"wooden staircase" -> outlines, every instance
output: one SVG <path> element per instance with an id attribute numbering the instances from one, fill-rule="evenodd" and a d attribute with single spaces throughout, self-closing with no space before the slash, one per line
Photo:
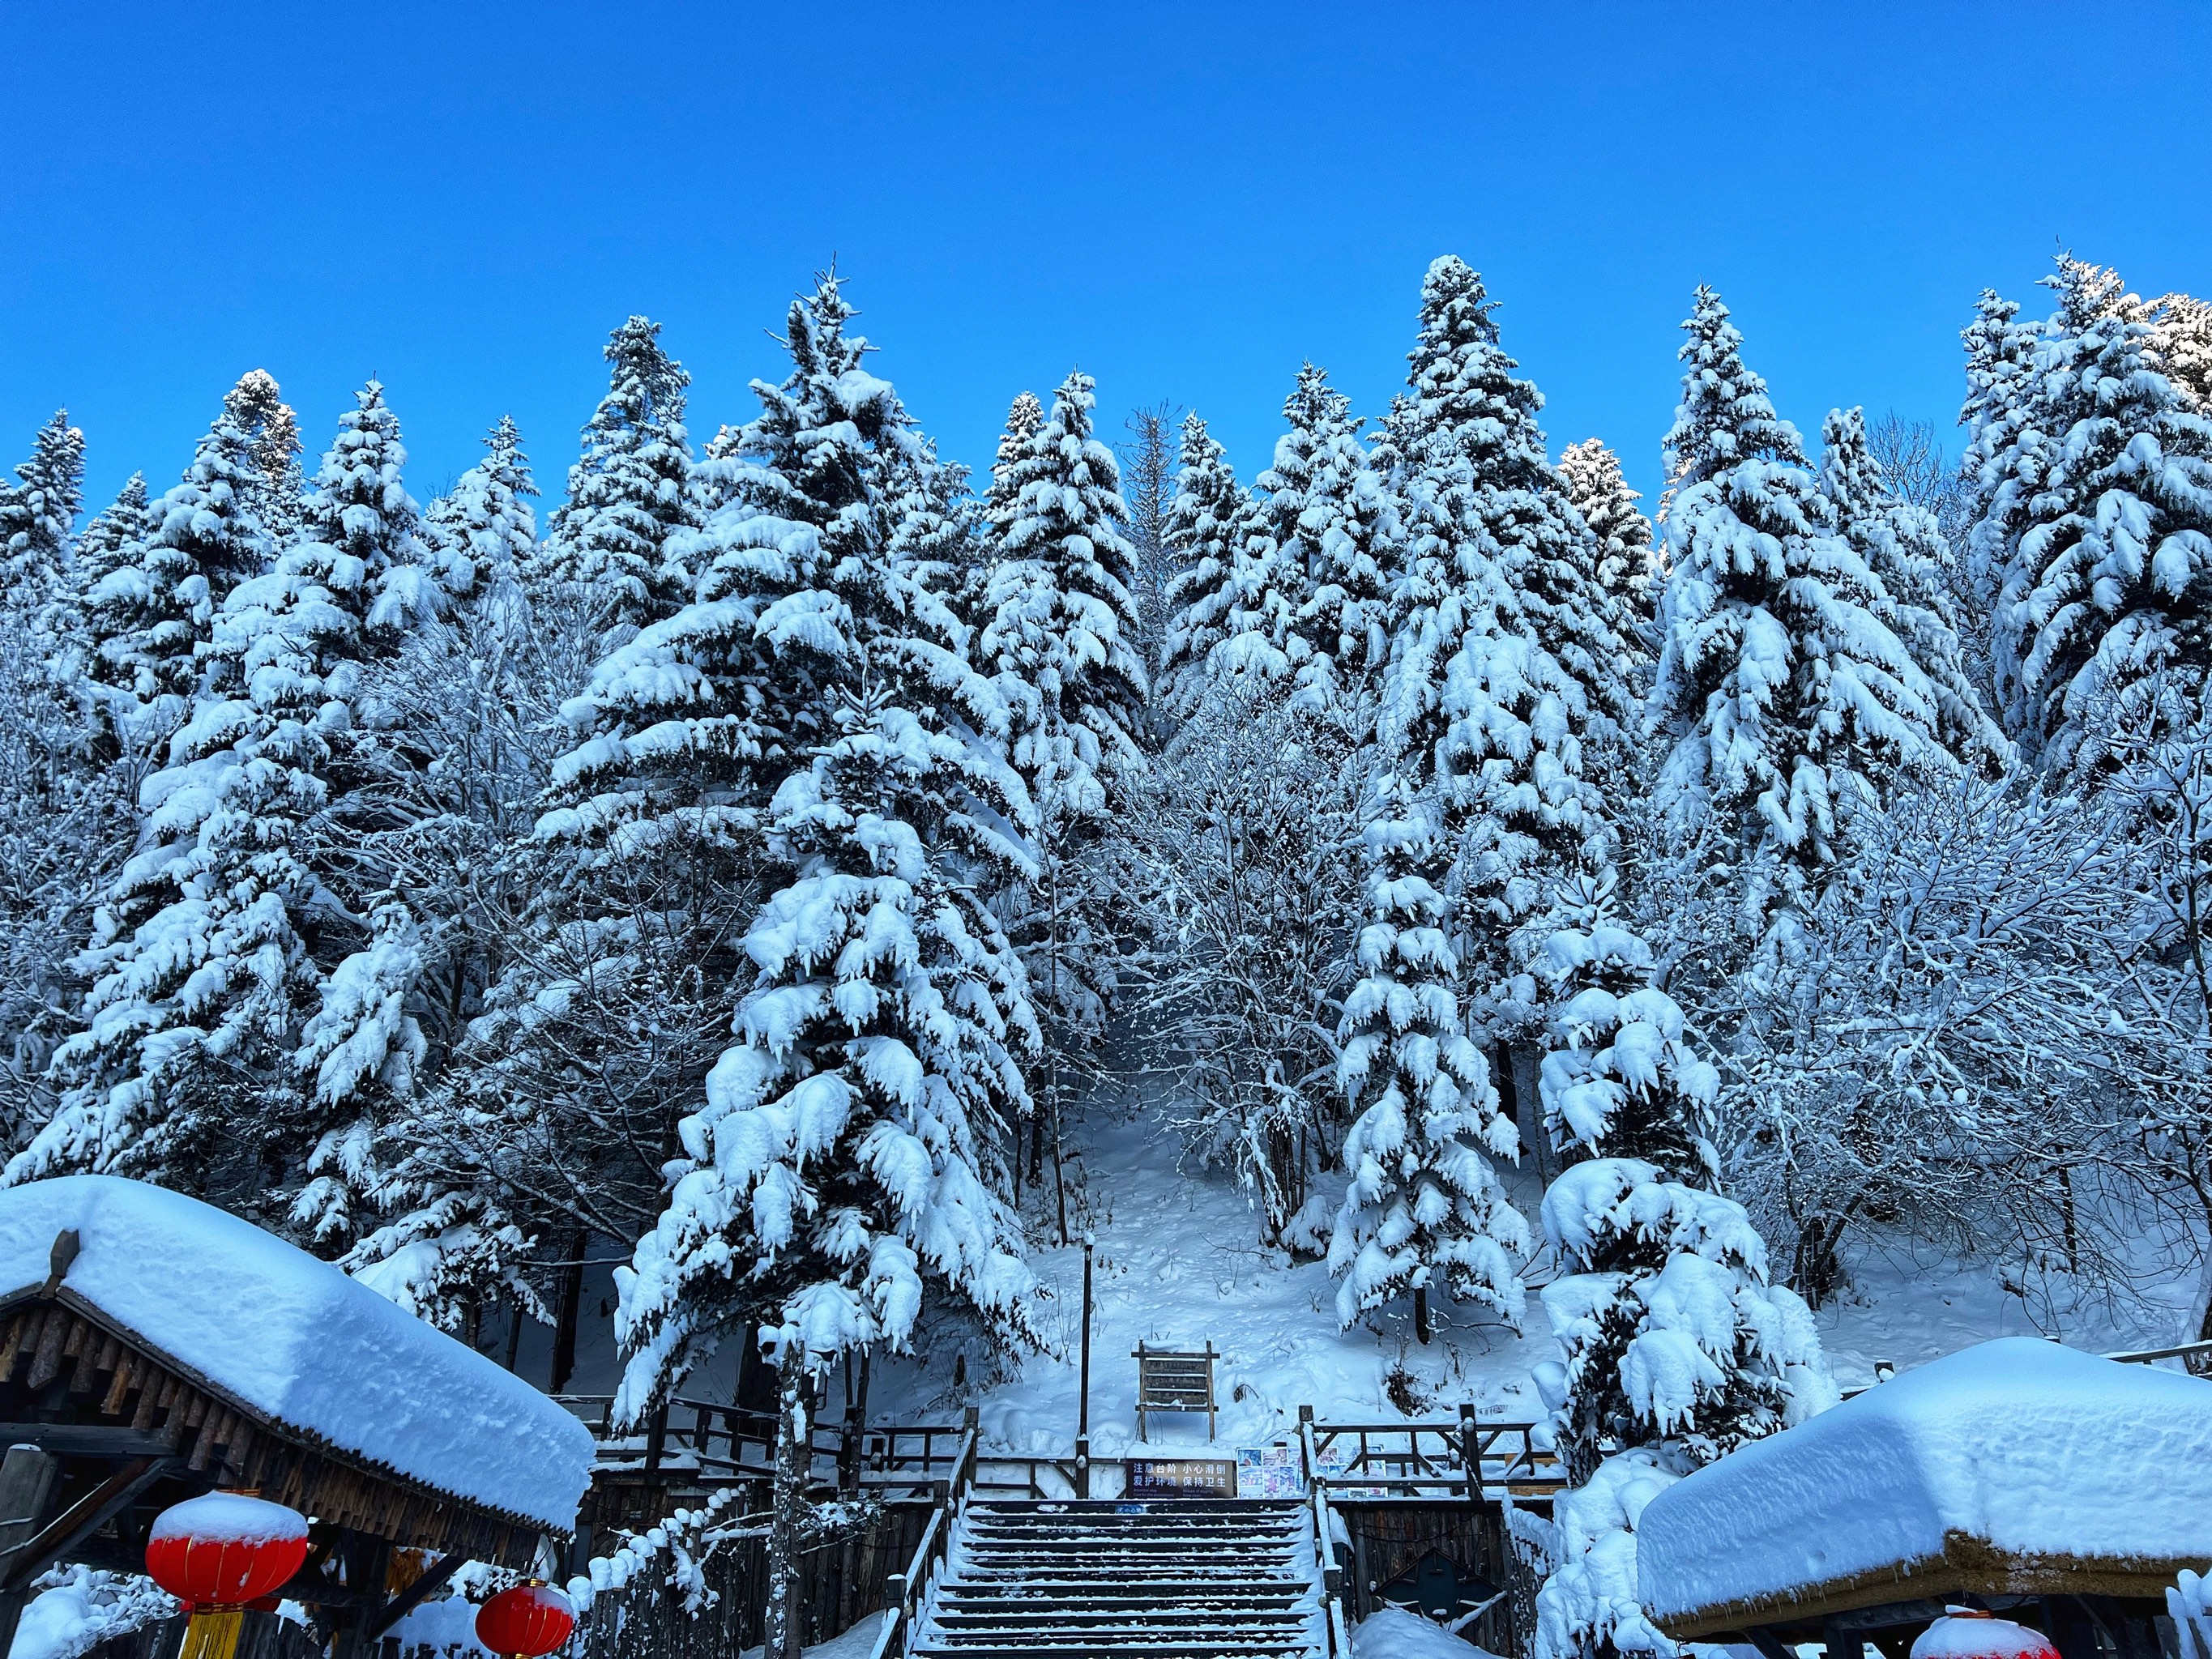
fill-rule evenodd
<path id="1" fill-rule="evenodd" d="M 1181 1499 L 1153 1502 L 1086 1501 L 969 1504 L 951 1542 L 946 1568 L 908 1651 L 917 1659 L 1102 1659 L 1106 1656 L 1146 1656 L 1147 1659 L 1320 1659 L 1326 1643 L 1311 1511 L 1298 1502 Z"/>

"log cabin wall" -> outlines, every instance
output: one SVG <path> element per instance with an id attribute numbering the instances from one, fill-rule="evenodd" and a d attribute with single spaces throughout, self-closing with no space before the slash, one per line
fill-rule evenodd
<path id="1" fill-rule="evenodd" d="M 1352 1547 L 1345 1573 L 1348 1616 L 1362 1620 L 1382 1605 L 1375 1589 L 1407 1571 L 1427 1552 L 1433 1549 L 1451 1559 L 1464 1573 L 1478 1574 L 1500 1588 L 1510 1589 L 1513 1572 L 1502 1512 L 1493 1504 L 1472 1505 L 1463 1501 L 1410 1502 L 1332 1498 L 1331 1510 L 1342 1520 Z M 1463 1632 L 1468 1639 L 1492 1654 L 1518 1659 L 1524 1644 L 1516 1631 L 1510 1593 Z"/>

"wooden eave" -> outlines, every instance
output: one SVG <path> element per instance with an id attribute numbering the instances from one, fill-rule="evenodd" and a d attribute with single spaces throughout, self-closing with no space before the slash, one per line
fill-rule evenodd
<path id="1" fill-rule="evenodd" d="M 273 1418 L 164 1352 L 64 1285 L 52 1291 L 33 1285 L 0 1299 L 0 1388 L 15 1382 L 34 1392 L 64 1378 L 80 1423 L 93 1419 L 167 1441 L 190 1469 L 226 1484 L 251 1487 L 317 1520 L 414 1548 L 515 1566 L 528 1566 L 548 1526 L 437 1488 L 356 1452 L 336 1447 L 310 1428 Z"/>
<path id="2" fill-rule="evenodd" d="M 2209 1564 L 2201 1559 L 2156 1559 L 2142 1557 L 2025 1556 L 2000 1551 L 1981 1538 L 1954 1528 L 1946 1534 L 1942 1554 L 1908 1563 L 1893 1564 L 1784 1593 L 1723 1602 L 1656 1620 L 1664 1633 L 1677 1641 L 1708 1641 L 1764 1627 L 1815 1626 L 1842 1614 L 1903 1602 L 1955 1603 L 1970 1595 L 1982 1598 L 2086 1595 L 2163 1603 L 2164 1592 L 2183 1568 L 2203 1572 Z"/>

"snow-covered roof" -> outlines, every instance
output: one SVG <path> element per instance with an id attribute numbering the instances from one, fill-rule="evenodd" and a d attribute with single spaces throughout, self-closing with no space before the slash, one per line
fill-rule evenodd
<path id="1" fill-rule="evenodd" d="M 1670 1634 L 1708 1630 L 1717 1614 L 1786 1613 L 1790 1606 L 1848 1596 L 1857 1606 L 1915 1595 L 1902 1579 L 1942 1570 L 2151 1572 L 2170 1578 L 2178 1565 L 2212 1562 L 2212 1381 L 2112 1361 L 2028 1337 L 1988 1341 L 1904 1374 L 1796 1427 L 1737 1450 L 1654 1497 L 1636 1522 L 1639 1600 Z"/>
<path id="2" fill-rule="evenodd" d="M 572 1530 L 594 1450 L 585 1425 L 538 1390 L 324 1262 L 236 1217 L 184 1195 L 118 1177 L 71 1175 L 0 1191 L 0 1303 L 43 1286 L 58 1232 L 74 1229 L 81 1243 L 61 1285 L 108 1322 L 253 1411 L 337 1450 L 480 1507 L 555 1531 Z"/>

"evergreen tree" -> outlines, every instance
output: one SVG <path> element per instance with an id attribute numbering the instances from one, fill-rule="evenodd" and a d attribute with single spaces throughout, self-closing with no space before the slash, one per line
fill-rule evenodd
<path id="1" fill-rule="evenodd" d="M 1644 1503 L 1656 1491 L 1741 1444 L 1800 1420 L 1837 1401 L 1809 1310 L 1794 1291 L 1768 1284 L 1765 1247 L 1741 1206 L 1712 1190 L 1711 1152 L 1699 1126 L 1716 1097 L 1719 1074 L 1692 1047 L 1680 1006 L 1654 983 L 1653 953 L 1643 939 L 1608 918 L 1606 884 L 1579 884 L 1562 905 L 1576 924 L 1554 933 L 1546 954 L 1555 999 L 1540 1085 L 1546 1131 L 1569 1167 L 1553 1182 L 1542 1204 L 1546 1237 L 1561 1255 L 1562 1272 L 1541 1293 L 1562 1358 L 1538 1368 L 1569 1488 L 1555 1504 L 1551 1573 L 1538 1595 L 1539 1651 L 1551 1658 L 1673 1650 L 1639 1612 L 1633 1534 Z"/>
<path id="2" fill-rule="evenodd" d="M 1132 551 L 1116 527 L 1125 516 L 1113 453 L 1092 436 L 1093 382 L 1077 371 L 1059 387 L 1048 419 L 1030 439 L 1006 478 L 1014 497 L 1013 516 L 1000 539 L 987 601 L 991 616 L 980 641 L 980 660 L 995 672 L 1012 712 L 1012 756 L 1038 812 L 1042 875 L 1015 929 L 1041 1005 L 1059 1030 L 1085 1042 L 1100 1033 L 1115 981 L 1108 894 L 1093 889 L 1091 851 L 1121 800 L 1123 781 L 1139 771 L 1146 673 L 1127 643 L 1133 632 Z"/>
<path id="3" fill-rule="evenodd" d="M 1336 1306 L 1342 1326 L 1410 1291 L 1419 1340 L 1430 1340 L 1431 1291 L 1468 1299 L 1517 1325 L 1525 1303 L 1516 1259 L 1527 1249 L 1528 1232 L 1484 1154 L 1517 1158 L 1518 1136 L 1492 1084 L 1488 1060 L 1465 1034 L 1452 988 L 1459 975 L 1446 931 L 1446 902 L 1427 875 L 1441 864 L 1434 801 L 1384 777 L 1364 838 L 1369 857 L 1364 923 L 1357 943 L 1360 979 L 1346 1000 L 1340 1039 L 1339 1080 L 1356 1115 L 1343 1152 L 1351 1178 L 1329 1245 L 1328 1268 L 1341 1279 Z"/>
<path id="4" fill-rule="evenodd" d="M 363 1116 L 409 1091 L 422 1042 L 404 1007 L 416 954 L 411 919 L 388 899 L 368 918 L 349 913 L 347 875 L 312 858 L 315 831 L 330 821 L 363 657 L 408 616 L 420 551 L 395 423 L 373 381 L 345 418 L 305 508 L 305 523 L 337 539 L 298 543 L 267 573 L 233 585 L 209 630 L 201 689 L 159 772 L 145 784 L 140 846 L 118 876 L 79 966 L 94 981 L 85 1006 L 88 1027 L 56 1054 L 60 1108 L 7 1171 L 10 1182 L 76 1169 L 127 1174 L 210 1197 L 273 1223 L 296 1197 L 299 1220 L 321 1237 L 343 1230 L 342 1182 L 308 1180 L 311 1167 L 328 1167 Z M 356 928 L 369 940 L 326 976 L 313 954 Z M 173 535 L 180 515 L 173 490 L 162 535 Z"/>
<path id="5" fill-rule="evenodd" d="M 1125 527 L 1135 561 L 1134 593 L 1139 629 L 1130 643 L 1149 671 L 1160 661 L 1170 616 L 1168 594 L 1182 566 L 1170 541 L 1170 518 L 1177 489 L 1178 460 L 1174 408 L 1165 403 L 1134 411 L 1126 422 L 1129 437 L 1121 447 L 1124 494 L 1130 514 Z M 1158 717 L 1165 684 L 1157 676 L 1150 681 L 1148 738 L 1155 749 L 1164 736 Z"/>
<path id="6" fill-rule="evenodd" d="M 2212 413 L 2212 302 L 2181 293 L 2164 296 L 2151 307 L 2154 367 L 2165 374 L 2178 392 L 2200 412 Z"/>
<path id="7" fill-rule="evenodd" d="M 135 677 L 127 660 L 131 639 L 124 607 L 112 592 L 102 592 L 111 580 L 126 585 L 134 581 L 152 526 L 143 473 L 133 472 L 112 505 L 90 521 L 80 540 L 73 570 L 72 589 L 51 631 L 55 638 L 76 642 L 68 653 L 64 677 L 80 686 L 93 711 L 95 750 L 103 755 L 113 755 L 121 743 L 120 725 L 136 710 Z"/>
<path id="8" fill-rule="evenodd" d="M 481 593 L 529 566 L 537 548 L 536 520 L 528 499 L 538 494 L 517 428 L 510 416 L 502 417 L 486 439 L 487 456 L 457 479 L 451 491 L 431 503 L 424 534 L 434 550 L 434 562 L 445 586 L 459 597 Z"/>
<path id="9" fill-rule="evenodd" d="M 1753 924 L 1761 928 L 1777 899 L 1791 902 L 1804 877 L 1836 858 L 1850 812 L 1879 796 L 1877 780 L 1942 757 L 1931 735 L 1939 720 L 1933 687 L 1881 617 L 1889 599 L 1867 562 L 1831 530 L 1795 428 L 1776 415 L 1763 381 L 1742 363 L 1740 337 L 1717 293 L 1701 287 L 1686 331 L 1682 401 L 1668 441 L 1674 494 L 1667 524 L 1668 572 L 1660 609 L 1662 650 L 1647 720 L 1665 750 L 1656 802 L 1672 835 L 1704 844 L 1707 860 L 1736 871 Z"/>
<path id="10" fill-rule="evenodd" d="M 302 513 L 307 490 L 300 460 L 304 447 L 295 412 L 282 400 L 277 383 L 264 371 L 255 370 L 240 381 L 258 416 L 252 453 L 254 468 L 247 494 L 248 507 L 269 538 L 271 548 L 281 550 L 300 539 L 303 532 Z"/>
<path id="11" fill-rule="evenodd" d="M 313 489 L 301 503 L 301 521 L 306 534 L 361 563 L 369 608 L 364 620 L 368 629 L 389 637 L 439 613 L 444 603 L 424 538 L 421 511 L 404 485 L 405 454 L 397 416 L 383 400 L 381 384 L 372 379 L 356 397 L 356 407 L 342 416 L 339 432 L 320 464 Z"/>
<path id="12" fill-rule="evenodd" d="M 532 574 L 538 580 L 599 586 L 611 597 L 612 620 L 640 628 L 672 615 L 691 598 L 692 577 L 677 548 L 702 521 L 701 500 L 684 418 L 690 376 L 659 343 L 660 325 L 634 316 L 614 331 L 603 354 L 612 366 L 610 391 L 582 431 L 582 455 L 568 473 L 567 500 L 550 516 L 545 543 Z"/>
<path id="13" fill-rule="evenodd" d="M 2178 673 L 2191 685 L 2201 683 L 2212 659 L 2205 594 L 2212 564 L 2212 418 L 2193 408 L 2152 365 L 2152 328 L 2112 272 L 2067 258 L 2050 283 L 2059 294 L 1984 476 L 1994 482 L 1976 536 L 2000 574 L 1993 629 L 2006 724 L 2030 753 L 2060 769 L 2099 763 L 2119 717 L 2154 680 Z"/>
<path id="14" fill-rule="evenodd" d="M 254 451 L 266 409 L 268 377 L 256 371 L 234 387 L 180 482 L 147 509 L 147 532 L 135 564 L 117 569 L 90 592 L 88 623 L 114 685 L 129 693 L 139 707 L 132 720 L 145 738 L 174 728 L 198 685 L 216 614 L 234 587 L 264 569 L 270 544 L 251 505 L 262 480 Z"/>
<path id="15" fill-rule="evenodd" d="M 998 1194 L 1006 1125 L 1028 1109 L 1022 1067 L 1038 1042 L 1021 966 L 980 893 L 1036 872 L 1024 840 L 1032 821 L 1023 782 L 1004 757 L 1008 712 L 996 688 L 964 659 L 960 623 L 901 550 L 903 487 L 930 453 L 888 384 L 857 370 L 866 343 L 845 328 L 852 313 L 833 274 L 792 309 L 793 372 L 746 433 L 744 487 L 699 539 L 712 554 L 698 602 L 616 654 L 595 678 L 595 701 L 637 685 L 648 653 L 665 662 L 750 622 L 749 647 L 772 659 L 786 701 L 762 709 L 749 744 L 781 775 L 763 819 L 770 866 L 787 875 L 743 940 L 756 974 L 736 1016 L 738 1038 L 708 1078 L 705 1109 L 685 1121 L 667 1211 L 622 1275 L 618 1329 L 629 1362 L 617 1413 L 638 1418 L 729 1329 L 760 1317 L 814 1366 L 857 1347 L 905 1346 L 932 1285 L 1010 1343 L 1036 1342 L 1016 1220 Z M 731 752 L 726 737 L 664 737 L 658 757 Z"/>
<path id="16" fill-rule="evenodd" d="M 1824 423 L 1820 495 L 1827 521 L 1864 563 L 1881 586 L 1880 619 L 1893 630 L 1927 681 L 1936 715 L 1932 736 L 1948 755 L 1960 763 L 2001 761 L 2011 748 L 1990 718 L 1969 673 L 1950 599 L 1951 549 L 1932 513 L 1902 501 L 1892 491 L 1869 444 L 1862 410 L 1832 410 Z"/>
<path id="17" fill-rule="evenodd" d="M 1570 502 L 1583 518 L 1598 544 L 1597 577 L 1600 587 L 1612 601 L 1620 636 L 1646 657 L 1655 653 L 1652 639 L 1660 579 L 1651 524 L 1636 507 L 1640 494 L 1628 487 L 1616 454 L 1594 437 L 1562 451 L 1559 471 Z"/>
<path id="18" fill-rule="evenodd" d="M 1416 780 L 1437 783 L 1453 869 L 1439 886 L 1455 903 L 1455 948 L 1481 1026 L 1504 1017 L 1500 990 L 1526 947 L 1521 933 L 1543 912 L 1552 884 L 1571 874 L 1602 869 L 1610 860 L 1608 819 L 1594 780 L 1630 706 L 1629 658 L 1597 578 L 1598 547 L 1549 463 L 1537 416 L 1542 397 L 1504 351 L 1480 277 L 1449 256 L 1434 262 L 1424 283 L 1420 337 L 1412 356 L 1409 392 L 1394 413 L 1389 440 L 1401 472 L 1413 546 L 1393 670 L 1386 680 L 1380 732 L 1386 748 L 1404 754 Z"/>
<path id="19" fill-rule="evenodd" d="M 1384 476 L 1377 470 L 1341 395 L 1330 391 L 1316 429 L 1296 532 L 1308 578 L 1308 596 L 1300 609 L 1297 625 L 1310 652 L 1298 671 L 1301 700 L 1306 706 L 1349 718 L 1352 738 L 1364 743 L 1372 738 L 1373 707 L 1388 658 L 1393 595 L 1405 550 L 1398 508 Z"/>
<path id="20" fill-rule="evenodd" d="M 82 502 L 83 438 L 81 431 L 69 425 L 65 410 L 57 412 L 37 434 L 32 456 L 15 468 L 17 485 L 0 487 L 0 579 L 7 602 L 41 607 L 59 588 L 72 553 L 72 539 Z"/>
<path id="21" fill-rule="evenodd" d="M 1213 652 L 1227 636 L 1227 618 L 1235 597 L 1232 586 L 1250 509 L 1248 498 L 1202 419 L 1194 412 L 1186 415 L 1182 428 L 1176 489 L 1167 515 L 1166 538 L 1180 567 L 1166 593 L 1169 617 L 1158 659 L 1163 703 L 1171 713 L 1186 718 L 1200 702 L 1211 679 Z"/>

